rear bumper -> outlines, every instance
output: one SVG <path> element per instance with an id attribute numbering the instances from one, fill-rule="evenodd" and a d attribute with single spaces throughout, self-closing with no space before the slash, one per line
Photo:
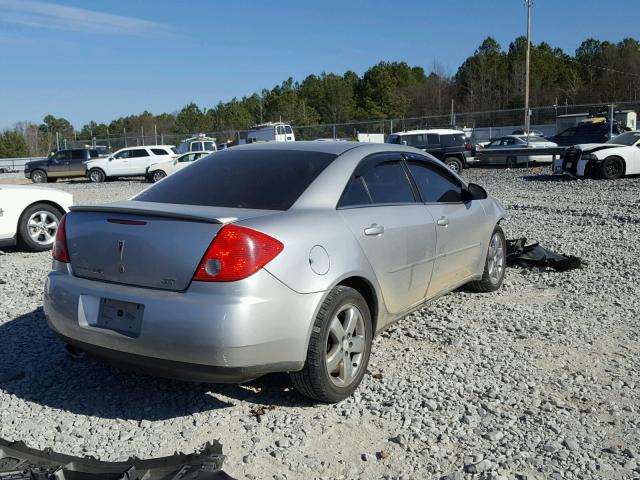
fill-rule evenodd
<path id="1" fill-rule="evenodd" d="M 141 288 L 82 279 L 61 271 L 51 271 L 45 283 L 44 310 L 49 326 L 65 341 L 84 351 L 122 366 L 185 380 L 237 382 L 253 378 L 269 372 L 299 370 L 304 364 L 310 329 L 324 293 L 299 294 L 287 287 L 266 271 L 262 270 L 240 282 L 218 283 L 193 282 L 186 292 L 176 292 Z M 134 337 L 96 326 L 100 298 L 143 304 L 144 310 L 140 331 Z"/>

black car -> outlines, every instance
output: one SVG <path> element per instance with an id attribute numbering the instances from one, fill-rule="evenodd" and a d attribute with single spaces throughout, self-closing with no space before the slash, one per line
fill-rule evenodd
<path id="1" fill-rule="evenodd" d="M 610 140 L 609 131 L 609 122 L 601 122 L 597 123 L 585 123 L 570 127 L 556 135 L 547 139 L 561 146 L 570 146 L 579 144 L 596 143 L 604 143 Z M 613 135 L 624 133 L 627 129 L 614 122 L 613 127 Z"/>
<path id="2" fill-rule="evenodd" d="M 458 130 L 446 129 L 433 129 L 429 130 L 416 130 L 393 133 L 388 136 L 386 143 L 397 144 L 402 144 L 418 148 L 432 155 L 444 163 L 455 172 L 460 173 L 462 169 L 467 167 L 467 158 L 470 154 L 471 149 L 471 145 L 466 139 L 464 132 Z"/>
<path id="3" fill-rule="evenodd" d="M 60 178 L 83 177 L 86 175 L 85 161 L 102 156 L 98 150 L 94 148 L 77 148 L 75 149 L 64 149 L 53 153 L 48 157 L 44 159 L 31 161 L 25 164 L 24 175 L 35 183 L 49 183 L 57 181 Z"/>

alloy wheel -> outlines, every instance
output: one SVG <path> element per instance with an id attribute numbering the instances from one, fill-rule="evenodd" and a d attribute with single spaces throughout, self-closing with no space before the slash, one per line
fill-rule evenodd
<path id="1" fill-rule="evenodd" d="M 166 175 L 162 170 L 158 170 L 154 172 L 153 173 L 153 181 L 154 183 L 159 181 L 163 179 Z"/>
<path id="2" fill-rule="evenodd" d="M 330 323 L 327 341 L 325 359 L 327 371 L 333 384 L 339 387 L 348 386 L 358 375 L 362 367 L 366 345 L 366 330 L 363 315 L 356 306 L 348 304 L 341 307 Z"/>
<path id="3" fill-rule="evenodd" d="M 29 217 L 27 224 L 28 233 L 33 241 L 39 245 L 44 246 L 52 244 L 54 240 L 56 232 L 58 228 L 59 220 L 55 217 L 53 213 L 43 210 L 38 210 Z"/>
<path id="4" fill-rule="evenodd" d="M 502 276 L 505 264 L 505 260 L 504 247 L 501 236 L 498 232 L 493 234 L 490 242 L 488 254 L 488 273 L 492 283 L 497 284 Z"/>

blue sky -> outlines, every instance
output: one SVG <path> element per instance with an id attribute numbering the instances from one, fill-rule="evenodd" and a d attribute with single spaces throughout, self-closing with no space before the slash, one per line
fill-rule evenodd
<path id="1" fill-rule="evenodd" d="M 48 113 L 67 118 L 78 128 L 90 120 L 105 121 L 146 110 L 156 113 L 177 111 L 191 100 L 204 107 L 271 87 L 290 76 L 301 81 L 306 75 L 323 71 L 341 73 L 350 69 L 360 74 L 379 61 L 403 61 L 429 69 L 436 60 L 450 73 L 490 34 L 505 47 L 517 36 L 526 32 L 526 11 L 523 0 L 393 1 L 320 1 L 124 0 L 64 1 L 0 0 L 0 129 L 22 120 L 38 122 Z M 534 0 L 532 42 L 545 41 L 570 53 L 588 36 L 614 41 L 630 36 L 639 37 L 640 1 L 632 0 L 607 4 L 600 0 Z"/>

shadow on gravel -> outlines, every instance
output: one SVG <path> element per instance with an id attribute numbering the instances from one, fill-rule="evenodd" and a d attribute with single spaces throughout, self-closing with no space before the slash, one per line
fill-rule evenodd
<path id="1" fill-rule="evenodd" d="M 227 408 L 236 404 L 217 397 L 225 396 L 230 398 L 263 405 L 294 406 L 309 406 L 313 404 L 294 392 L 286 374 L 269 375 L 243 385 L 220 385 L 183 382 L 120 370 L 88 357 L 75 360 L 65 353 L 64 344 L 48 329 L 42 308 L 33 311 L 0 325 L 0 390 L 30 402 L 79 414 L 92 416 L 138 420 L 164 420 L 200 412 Z"/>
<path id="2" fill-rule="evenodd" d="M 568 176 L 561 175 L 543 174 L 536 175 L 531 175 L 523 176 L 522 179 L 526 181 L 537 182 L 549 182 L 554 183 L 573 182 L 577 181 L 575 179 Z"/>

